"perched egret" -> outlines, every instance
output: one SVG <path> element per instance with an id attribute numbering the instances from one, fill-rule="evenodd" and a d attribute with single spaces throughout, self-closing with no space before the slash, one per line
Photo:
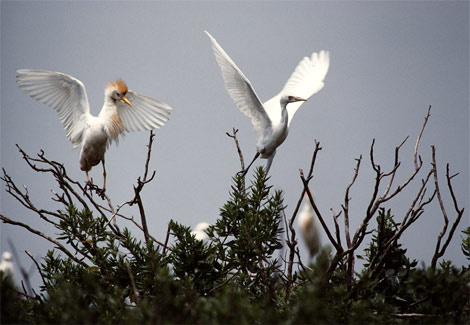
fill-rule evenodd
<path id="1" fill-rule="evenodd" d="M 298 219 L 298 224 L 300 228 L 304 241 L 306 245 L 309 250 L 311 258 L 315 256 L 318 252 L 320 247 L 320 238 L 319 231 L 320 225 L 316 216 L 313 208 L 309 200 L 307 195 L 305 195 L 305 199 L 302 210 L 299 212 Z"/>
<path id="2" fill-rule="evenodd" d="M 170 114 L 171 107 L 162 101 L 145 96 L 128 89 L 126 84 L 121 79 L 109 82 L 104 89 L 104 104 L 98 116 L 91 115 L 85 87 L 81 81 L 67 74 L 41 70 L 22 69 L 18 70 L 17 82 L 20 88 L 27 94 L 38 101 L 55 109 L 66 131 L 67 136 L 75 147 L 81 144 L 80 161 L 80 169 L 86 172 L 87 184 L 92 185 L 88 174 L 92 167 L 102 162 L 103 168 L 103 193 L 106 186 L 105 153 L 112 141 L 118 142 L 118 135 L 131 131 L 153 130 L 165 124 Z"/>
<path id="3" fill-rule="evenodd" d="M 205 231 L 209 226 L 209 224 L 205 222 L 201 222 L 196 225 L 195 230 L 190 233 L 196 236 L 194 237 L 198 240 L 204 240 L 208 238 L 208 236 L 206 232 Z"/>
<path id="4" fill-rule="evenodd" d="M 3 273 L 5 277 L 10 277 L 11 280 L 14 281 L 14 266 L 12 261 L 12 257 L 11 253 L 7 252 L 3 252 L 2 258 L 0 262 L 0 272 L 2 272 Z"/>
<path id="5" fill-rule="evenodd" d="M 329 51 L 314 53 L 310 57 L 304 57 L 300 62 L 281 91 L 265 103 L 261 102 L 250 82 L 234 62 L 212 36 L 206 31 L 212 43 L 212 47 L 217 61 L 221 69 L 226 89 L 241 112 L 250 118 L 257 135 L 257 141 L 255 157 L 243 173 L 246 173 L 255 160 L 259 157 L 267 159 L 267 170 L 269 171 L 278 146 L 282 144 L 287 137 L 289 126 L 295 113 L 304 101 L 323 88 L 323 82 L 329 67 Z"/>

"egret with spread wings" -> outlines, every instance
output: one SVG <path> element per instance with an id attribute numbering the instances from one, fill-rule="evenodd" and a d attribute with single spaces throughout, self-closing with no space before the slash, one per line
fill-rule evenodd
<path id="1" fill-rule="evenodd" d="M 236 105 L 244 114 L 250 118 L 257 135 L 256 155 L 247 168 L 243 171 L 244 175 L 259 156 L 268 160 L 266 169 L 269 171 L 278 146 L 282 144 L 287 137 L 290 124 L 295 113 L 303 103 L 324 86 L 324 80 L 329 68 L 329 51 L 314 53 L 309 57 L 304 57 L 300 62 L 281 91 L 265 103 L 261 102 L 250 82 L 234 62 L 212 36 L 206 31 L 211 41 L 216 60 L 221 69 L 226 88 Z"/>
<path id="2" fill-rule="evenodd" d="M 80 169 L 86 172 L 87 184 L 92 185 L 88 174 L 92 167 L 102 162 L 103 168 L 103 193 L 106 187 L 105 152 L 113 141 L 118 142 L 118 137 L 125 132 L 134 131 L 152 130 L 164 125 L 169 118 L 171 107 L 162 101 L 145 96 L 128 89 L 124 81 L 120 80 L 109 82 L 105 88 L 104 104 L 98 116 L 91 115 L 85 87 L 81 81 L 69 75 L 63 73 L 40 70 L 24 69 L 18 69 L 17 82 L 20 88 L 27 94 L 38 101 L 55 109 L 66 131 L 66 135 L 75 147 L 82 145 L 80 155 Z"/>

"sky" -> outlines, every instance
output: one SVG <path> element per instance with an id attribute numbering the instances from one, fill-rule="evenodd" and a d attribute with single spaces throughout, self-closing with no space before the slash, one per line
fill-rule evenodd
<path id="1" fill-rule="evenodd" d="M 78 164 L 79 149 L 73 149 L 54 110 L 28 97 L 16 85 L 16 68 L 30 68 L 64 72 L 81 80 L 85 85 L 93 114 L 98 114 L 103 102 L 104 85 L 109 81 L 122 78 L 132 90 L 164 101 L 173 107 L 169 122 L 156 132 L 150 169 L 156 171 L 155 181 L 146 185 L 142 194 L 150 234 L 163 241 L 170 218 L 191 227 L 202 221 L 214 223 L 228 197 L 233 175 L 241 169 L 234 142 L 224 134 L 235 126 L 246 161 L 254 156 L 256 139 L 250 120 L 239 111 L 226 91 L 205 30 L 209 31 L 251 81 L 262 102 L 277 94 L 302 58 L 324 49 L 330 51 L 330 68 L 325 80 L 325 87 L 297 111 L 286 140 L 278 149 L 270 171 L 272 188 L 283 190 L 287 216 L 291 215 L 302 190 L 299 169 L 308 170 L 316 138 L 323 148 L 318 156 L 311 185 L 319 208 L 329 227 L 333 230 L 332 210 L 339 212 L 358 157 L 364 156 L 358 178 L 351 191 L 351 226 L 354 230 L 361 222 L 370 200 L 375 175 L 368 158 L 371 144 L 375 138 L 375 161 L 388 170 L 393 167 L 394 148 L 410 136 L 400 152 L 401 163 L 396 185 L 413 173 L 413 147 L 430 104 L 433 108 L 419 148 L 424 165 L 413 184 L 395 199 L 385 204 L 400 223 L 422 179 L 431 167 L 431 145 L 435 145 L 440 184 L 448 214 L 453 221 L 456 217 L 445 182 L 445 167 L 448 162 L 452 173 L 460 173 L 452 180 L 459 207 L 465 207 L 464 216 L 444 257 L 458 265 L 467 263 L 460 248 L 463 227 L 469 227 L 469 1 L 362 1 L 245 1 L 241 2 L 185 1 L 107 2 L 51 1 L 1 1 L 1 165 L 18 185 L 27 185 L 31 199 L 39 206 L 53 210 L 62 208 L 51 201 L 51 189 L 58 190 L 51 177 L 33 172 L 22 159 L 14 144 L 18 144 L 31 156 L 43 149 L 48 158 L 62 162 L 72 177 L 84 183 L 86 179 Z M 133 198 L 133 186 L 143 173 L 148 132 L 127 133 L 118 146 L 112 145 L 106 154 L 107 192 L 115 206 Z M 444 221 L 436 199 L 400 240 L 410 256 L 429 266 Z M 51 247 L 45 240 L 17 227 L 0 224 L 1 251 L 10 251 L 9 238 L 20 255 L 22 266 L 29 270 L 31 262 L 23 251 L 28 250 L 39 260 Z M 2 183 L 0 212 L 52 235 L 56 232 L 5 192 Z M 98 184 L 102 185 L 102 168 L 98 165 L 89 173 Z M 300 243 L 303 260 L 308 260 L 307 248 Z M 138 217 L 137 206 L 123 211 Z M 33 272 L 33 284 L 40 283 L 39 274 Z M 328 245 L 328 239 L 322 230 L 322 245 Z M 143 239 L 142 233 L 134 228 L 134 234 Z M 265 164 L 266 160 L 258 160 L 255 166 Z"/>

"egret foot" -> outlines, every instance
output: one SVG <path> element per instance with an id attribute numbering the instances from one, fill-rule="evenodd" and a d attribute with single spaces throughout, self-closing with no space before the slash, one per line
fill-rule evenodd
<path id="1" fill-rule="evenodd" d="M 91 195 L 94 192 L 103 199 L 105 199 L 105 193 L 106 189 L 104 188 L 100 189 L 97 185 L 93 184 L 92 180 L 88 180 L 85 184 L 84 191 L 84 193 L 88 191 L 89 191 Z"/>

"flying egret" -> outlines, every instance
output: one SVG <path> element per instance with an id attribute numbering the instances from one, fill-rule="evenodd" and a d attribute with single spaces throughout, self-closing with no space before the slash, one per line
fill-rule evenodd
<path id="1" fill-rule="evenodd" d="M 135 131 L 152 130 L 164 125 L 170 114 L 171 107 L 162 101 L 145 96 L 128 89 L 126 83 L 120 79 L 108 83 L 105 88 L 104 95 L 104 104 L 98 116 L 91 115 L 85 87 L 81 81 L 69 75 L 63 73 L 40 70 L 24 69 L 19 69 L 17 79 L 18 86 L 27 94 L 38 101 L 55 109 L 66 131 L 67 136 L 75 147 L 81 144 L 80 160 L 80 169 L 86 172 L 87 180 L 87 185 L 92 185 L 88 173 L 92 167 L 102 162 L 103 168 L 103 193 L 106 187 L 105 152 L 113 141 L 118 142 L 118 137 L 125 132 Z"/>
<path id="2" fill-rule="evenodd" d="M 9 277 L 13 282 L 14 280 L 14 266 L 12 261 L 12 257 L 11 253 L 7 252 L 3 252 L 2 258 L 0 262 L 0 272 L 2 272 L 4 277 Z"/>
<path id="3" fill-rule="evenodd" d="M 308 198 L 307 194 L 305 194 L 305 199 L 302 210 L 299 212 L 298 219 L 298 224 L 300 228 L 304 241 L 306 245 L 309 250 L 311 258 L 315 256 L 318 252 L 320 247 L 319 223 L 316 216 L 313 208 Z"/>
<path id="4" fill-rule="evenodd" d="M 208 238 L 208 236 L 206 232 L 205 231 L 209 226 L 210 225 L 206 222 L 201 222 L 196 225 L 195 230 L 190 233 L 196 236 L 194 237 L 198 240 L 204 240 Z"/>
<path id="5" fill-rule="evenodd" d="M 325 79 L 329 66 L 329 51 L 314 52 L 310 57 L 304 57 L 293 72 L 282 90 L 272 98 L 264 103 L 261 102 L 250 82 L 234 62 L 211 35 L 205 30 L 211 41 L 212 46 L 217 62 L 221 69 L 226 89 L 241 112 L 250 118 L 257 135 L 256 156 L 242 174 L 245 174 L 256 159 L 260 156 L 267 160 L 267 171 L 269 171 L 278 146 L 280 146 L 287 137 L 290 124 L 295 113 L 304 101 L 308 100 L 311 96 L 323 88 Z"/>

